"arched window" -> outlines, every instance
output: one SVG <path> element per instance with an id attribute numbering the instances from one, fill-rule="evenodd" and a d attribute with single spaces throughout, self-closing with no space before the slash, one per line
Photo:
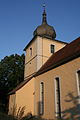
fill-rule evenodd
<path id="1" fill-rule="evenodd" d="M 40 114 L 41 116 L 44 112 L 44 83 L 42 81 L 40 84 Z"/>
<path id="2" fill-rule="evenodd" d="M 78 70 L 77 73 L 77 82 L 78 94 L 80 97 L 80 70 Z"/>
<path id="3" fill-rule="evenodd" d="M 55 80 L 55 97 L 56 109 L 56 116 L 57 118 L 61 118 L 61 110 L 60 97 L 60 82 L 59 77 L 56 77 Z"/>

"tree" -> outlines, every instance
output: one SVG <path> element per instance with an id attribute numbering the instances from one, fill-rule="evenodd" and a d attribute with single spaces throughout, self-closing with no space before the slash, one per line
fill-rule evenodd
<path id="1" fill-rule="evenodd" d="M 15 88 L 18 84 L 24 80 L 24 65 L 25 57 L 23 53 L 21 56 L 16 54 L 14 56 L 14 54 L 9 56 L 3 57 L 5 58 L 1 60 L 0 63 L 0 111 L 5 112 L 7 112 L 8 108 L 7 110 L 8 100 L 7 93 Z"/>
<path id="2" fill-rule="evenodd" d="M 24 61 L 25 57 L 23 53 L 21 56 L 16 54 L 14 56 L 14 54 L 9 56 L 3 57 L 5 58 L 1 60 L 0 63 L 0 89 L 4 89 L 3 88 L 8 92 L 15 88 L 18 84 L 24 80 Z"/>

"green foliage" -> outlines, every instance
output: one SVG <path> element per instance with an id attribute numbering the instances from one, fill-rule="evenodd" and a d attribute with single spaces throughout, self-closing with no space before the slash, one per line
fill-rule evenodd
<path id="1" fill-rule="evenodd" d="M 4 113 L 0 112 L 0 120 L 44 120 L 46 119 L 42 119 L 42 118 L 38 116 L 34 116 L 30 113 L 29 113 L 26 115 L 24 115 L 25 107 L 20 107 L 18 110 L 16 115 L 12 114 L 13 115 L 8 115 Z M 15 107 L 14 112 L 16 109 Z"/>
<path id="2" fill-rule="evenodd" d="M 13 116 L 18 120 L 23 120 L 24 117 L 25 107 L 26 106 L 20 107 L 17 109 L 17 105 L 13 107 L 13 110 L 11 114 Z"/>
<path id="3" fill-rule="evenodd" d="M 1 60 L 0 63 L 0 111 L 4 112 L 6 111 L 7 113 L 8 109 L 8 100 L 7 93 L 15 88 L 18 84 L 24 80 L 24 65 L 25 57 L 23 53 L 21 56 L 16 54 L 14 56 L 14 54 L 9 56 L 3 57 L 5 58 Z"/>
<path id="4" fill-rule="evenodd" d="M 46 119 L 42 119 L 40 116 L 32 115 L 32 113 L 30 112 L 26 114 L 25 113 L 26 107 L 25 106 L 21 107 L 20 106 L 17 110 L 17 104 L 14 108 L 13 106 L 13 112 L 12 110 L 11 117 L 12 115 L 14 119 L 15 118 L 17 120 L 44 120 Z M 9 112 L 9 114 L 10 114 L 10 113 Z"/>
<path id="5" fill-rule="evenodd" d="M 38 116 L 33 116 L 29 115 L 31 116 L 28 115 L 22 118 L 24 119 L 21 120 L 46 120 L 48 119 L 44 119 Z"/>
<path id="6" fill-rule="evenodd" d="M 18 120 L 12 116 L 6 115 L 8 114 L 2 113 L 0 111 L 0 120 Z"/>
<path id="7" fill-rule="evenodd" d="M 14 56 L 14 54 L 9 56 L 3 57 L 5 58 L 1 60 L 0 63 L 0 88 L 4 89 L 2 88 L 4 88 L 8 91 L 9 91 L 16 87 L 19 83 L 23 81 L 24 77 L 24 59 L 25 57 L 23 53 L 21 56 L 16 54 Z"/>

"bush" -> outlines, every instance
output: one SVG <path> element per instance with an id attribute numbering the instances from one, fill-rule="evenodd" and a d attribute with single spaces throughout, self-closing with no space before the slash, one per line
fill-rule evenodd
<path id="1" fill-rule="evenodd" d="M 8 115 L 4 113 L 1 113 L 0 111 L 0 120 L 18 120 L 16 119 L 12 116 Z"/>
<path id="2" fill-rule="evenodd" d="M 0 111 L 0 120 L 43 120 L 39 117 L 37 116 L 31 116 L 33 115 L 31 113 L 29 113 L 24 117 L 19 118 L 21 117 L 17 118 L 19 117 L 13 117 L 15 116 L 8 115 L 4 113 L 1 113 Z"/>

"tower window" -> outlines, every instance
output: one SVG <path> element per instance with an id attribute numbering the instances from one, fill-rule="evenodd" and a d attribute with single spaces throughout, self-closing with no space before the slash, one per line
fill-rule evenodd
<path id="1" fill-rule="evenodd" d="M 55 46 L 51 44 L 50 50 L 51 48 L 51 53 L 54 53 L 55 51 Z"/>
<path id="2" fill-rule="evenodd" d="M 44 83 L 42 81 L 40 84 L 40 115 L 43 115 L 44 109 Z"/>
<path id="3" fill-rule="evenodd" d="M 59 77 L 56 77 L 55 82 L 55 96 L 56 108 L 56 117 L 60 119 L 61 117 L 61 111 L 60 98 L 60 82 Z"/>
<path id="4" fill-rule="evenodd" d="M 30 48 L 30 56 L 32 56 L 32 48 Z"/>

